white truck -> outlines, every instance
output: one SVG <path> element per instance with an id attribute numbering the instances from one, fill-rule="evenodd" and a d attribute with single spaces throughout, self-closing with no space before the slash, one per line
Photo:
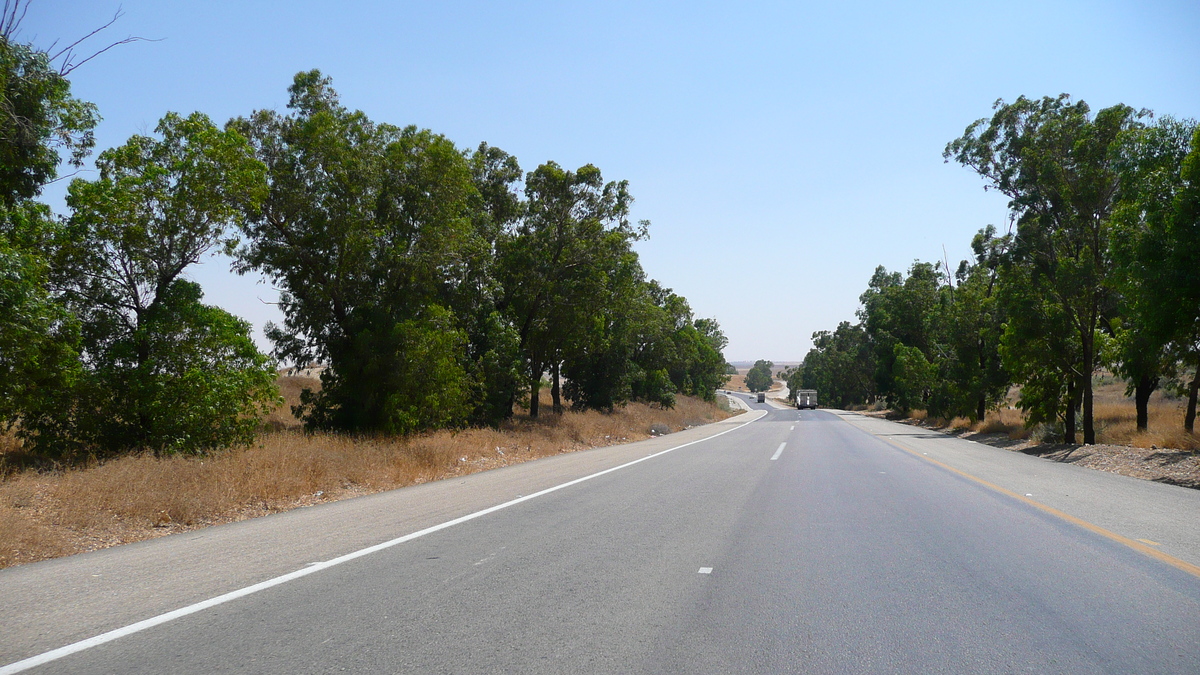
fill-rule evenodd
<path id="1" fill-rule="evenodd" d="M 796 405 L 797 409 L 806 409 L 804 408 L 816 409 L 818 404 L 817 399 L 817 391 L 809 389 L 800 389 L 795 392 Z"/>

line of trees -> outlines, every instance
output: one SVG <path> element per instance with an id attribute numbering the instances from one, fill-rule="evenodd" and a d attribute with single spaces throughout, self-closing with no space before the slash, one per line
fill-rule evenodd
<path id="1" fill-rule="evenodd" d="M 1004 400 L 1011 385 L 1020 385 L 1019 405 L 1027 414 L 1027 424 L 1061 424 L 1065 442 L 1074 443 L 1081 420 L 1084 443 L 1095 443 L 1092 382 L 1098 368 L 1111 368 L 1126 379 L 1136 404 L 1138 428 L 1146 429 L 1148 397 L 1163 385 L 1187 394 L 1186 429 L 1194 432 L 1200 363 L 1200 129 L 1194 120 L 1153 119 L 1149 112 L 1119 105 L 1092 113 L 1087 103 L 1064 96 L 996 103 L 994 116 L 976 121 L 945 148 L 944 156 L 980 174 L 988 188 L 1009 197 L 1010 231 L 1000 236 L 992 225 L 978 231 L 972 242 L 973 257 L 951 272 L 948 263 L 915 262 L 905 275 L 878 267 L 861 299 L 857 323 L 843 322 L 834 331 L 817 331 L 803 366 L 790 373 L 793 387 L 817 388 L 829 405 L 844 406 L 883 400 L 901 410 L 923 408 L 933 415 L 978 418 Z"/>
<path id="2" fill-rule="evenodd" d="M 56 217 L 37 197 L 56 174 L 62 152 L 78 168 L 94 146 L 95 106 L 72 97 L 66 74 L 43 50 L 15 41 L 15 19 L 0 37 L 0 428 L 14 428 L 30 451 L 53 458 L 106 455 L 131 450 L 198 452 L 250 441 L 262 414 L 279 404 L 274 360 L 300 365 L 326 363 L 320 391 L 305 391 L 297 411 L 309 429 L 405 434 L 425 429 L 499 423 L 525 397 L 535 417 L 544 374 L 549 373 L 554 412 L 571 406 L 607 410 L 634 399 L 672 406 L 678 393 L 710 399 L 725 380 L 725 338 L 715 320 L 695 318 L 685 298 L 647 278 L 631 245 L 646 236 L 648 222 L 630 222 L 631 197 L 626 181 L 606 182 L 592 164 L 570 171 L 550 161 L 525 174 L 514 157 L 485 143 L 467 152 L 433 131 L 376 122 L 342 105 L 328 78 L 313 70 L 295 76 L 287 112 L 259 111 L 218 126 L 202 113 L 163 116 L 153 136 L 138 135 L 98 156 L 96 179 L 75 178 L 68 189 L 69 217 Z M 188 268 L 216 250 L 232 255 L 236 272 L 262 271 L 280 290 L 283 322 L 266 327 L 274 359 L 258 352 L 248 323 L 204 302 L 200 287 L 186 277 Z"/>

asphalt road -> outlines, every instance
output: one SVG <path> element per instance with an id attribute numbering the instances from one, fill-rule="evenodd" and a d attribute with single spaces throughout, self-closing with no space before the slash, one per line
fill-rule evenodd
<path id="1" fill-rule="evenodd" d="M 12 662 L 296 569 L 379 542 L 524 495 L 518 503 L 113 640 L 42 664 L 38 673 L 612 672 L 983 673 L 1200 673 L 1200 493 L 1049 462 L 848 413 L 785 410 L 751 402 L 762 411 L 713 427 L 469 477 L 451 485 L 405 491 L 209 531 L 203 547 L 170 536 L 125 553 L 118 550 L 0 572 L 1 635 L 0 663 Z M 209 565 L 194 589 L 180 573 L 162 573 L 156 584 L 137 583 L 135 574 L 101 592 L 68 582 L 101 567 L 117 575 L 130 566 L 150 574 L 155 560 L 198 566 Z M 529 499 L 531 492 L 637 460 L 634 464 Z M 331 520 L 366 524 L 346 532 L 312 529 Z M 440 506 L 432 517 L 413 505 L 432 502 Z"/>

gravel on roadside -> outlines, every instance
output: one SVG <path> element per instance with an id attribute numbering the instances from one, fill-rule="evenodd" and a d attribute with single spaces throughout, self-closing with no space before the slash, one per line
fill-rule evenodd
<path id="1" fill-rule="evenodd" d="M 1126 445 L 1098 444 L 1089 445 L 1041 443 L 1029 440 L 1015 440 L 1003 433 L 981 433 L 937 427 L 923 421 L 904 419 L 893 421 L 929 429 L 996 447 L 1039 457 L 1051 461 L 1074 464 L 1088 468 L 1200 490 L 1200 453 L 1184 450 L 1161 448 L 1140 448 Z M 867 413 L 871 416 L 884 417 L 877 413 Z"/>

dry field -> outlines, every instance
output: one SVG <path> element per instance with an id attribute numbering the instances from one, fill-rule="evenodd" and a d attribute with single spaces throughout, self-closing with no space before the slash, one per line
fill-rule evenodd
<path id="1" fill-rule="evenodd" d="M 1049 459 L 1140 478 L 1200 489 L 1200 435 L 1186 432 L 1183 427 L 1186 401 L 1168 398 L 1161 392 L 1155 392 L 1150 399 L 1147 430 L 1139 432 L 1136 427 L 1136 411 L 1132 399 L 1125 396 L 1125 384 L 1108 376 L 1100 377 L 1094 389 L 1095 421 L 1098 443 L 1094 445 L 1070 445 L 1044 440 L 1037 430 L 1025 429 L 1022 411 L 1010 408 L 989 412 L 985 420 L 973 424 L 966 418 L 944 419 L 928 418 L 924 411 L 913 411 L 907 421 L 971 438 L 977 441 Z"/>
<path id="2" fill-rule="evenodd" d="M 750 368 L 738 368 L 737 374 L 729 375 L 728 381 L 722 388 L 726 390 L 749 393 L 750 391 L 745 384 L 745 377 Z M 770 391 L 777 391 L 782 389 L 783 383 L 777 380 L 773 380 Z"/>
<path id="3" fill-rule="evenodd" d="M 519 414 L 502 428 L 435 432 L 405 439 L 301 433 L 285 407 L 265 422 L 275 431 L 262 434 L 252 447 L 221 452 L 203 458 L 130 456 L 88 466 L 58 471 L 10 470 L 0 483 L 0 567 L 57 557 L 286 510 L 481 471 L 551 455 L 649 438 L 651 425 L 664 424 L 676 431 L 725 418 L 731 414 L 700 400 L 681 396 L 672 411 L 634 403 L 610 415 L 593 412 L 546 415 L 536 421 Z M 286 398 L 294 402 L 301 387 L 315 381 L 283 376 L 280 384 Z M 0 470 L 7 454 L 19 451 L 12 437 L 0 439 Z M 550 408 L 548 396 L 542 401 L 544 411 Z"/>

